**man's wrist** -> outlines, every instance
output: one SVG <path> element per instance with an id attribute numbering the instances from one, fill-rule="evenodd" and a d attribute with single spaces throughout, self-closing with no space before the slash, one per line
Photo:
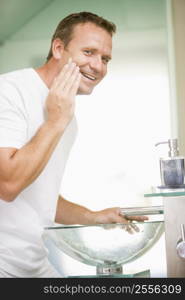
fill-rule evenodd
<path id="1" fill-rule="evenodd" d="M 97 224 L 96 219 L 96 212 L 92 211 L 88 209 L 87 210 L 85 214 L 85 220 L 86 224 L 90 224 L 89 225 L 93 224 Z"/>
<path id="2" fill-rule="evenodd" d="M 61 120 L 54 121 L 49 119 L 45 122 L 45 124 L 48 128 L 53 130 L 58 133 L 61 134 L 65 131 L 66 127 L 67 127 L 66 122 L 65 122 Z"/>

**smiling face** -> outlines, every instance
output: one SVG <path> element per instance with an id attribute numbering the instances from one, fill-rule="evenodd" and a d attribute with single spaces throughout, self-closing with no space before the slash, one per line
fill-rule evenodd
<path id="1" fill-rule="evenodd" d="M 111 58 L 112 46 L 112 38 L 110 34 L 104 29 L 89 22 L 76 25 L 73 31 L 72 38 L 68 45 L 64 48 L 63 52 L 62 57 L 63 64 L 67 63 L 69 57 L 72 57 L 73 61 L 79 66 L 82 76 L 80 84 L 78 91 L 78 94 L 90 94 L 95 86 L 103 79 L 107 72 L 107 64 Z"/>

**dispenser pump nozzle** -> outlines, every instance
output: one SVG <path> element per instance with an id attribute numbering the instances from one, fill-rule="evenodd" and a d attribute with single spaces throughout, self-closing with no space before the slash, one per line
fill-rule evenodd
<path id="1" fill-rule="evenodd" d="M 155 146 L 157 146 L 161 144 L 168 144 L 169 148 L 169 149 L 168 153 L 169 157 L 174 157 L 179 155 L 178 143 L 177 139 L 168 139 L 168 141 L 166 141 L 160 142 L 155 144 Z"/>
<path id="2" fill-rule="evenodd" d="M 170 157 L 174 157 L 179 155 L 178 143 L 177 139 L 170 139 L 168 140 L 169 150 L 169 155 Z"/>

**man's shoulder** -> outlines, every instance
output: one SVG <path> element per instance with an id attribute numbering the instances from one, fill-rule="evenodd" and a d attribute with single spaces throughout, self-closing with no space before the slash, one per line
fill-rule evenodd
<path id="1" fill-rule="evenodd" d="M 29 68 L 24 68 L 26 69 L 21 69 L 5 73 L 0 75 L 0 94 L 8 95 L 12 96 L 13 94 L 15 98 L 16 94 L 18 96 L 22 95 L 25 91 L 29 90 L 32 85 L 35 80 L 33 80 L 34 76 L 34 74 L 33 69 Z"/>
<path id="2" fill-rule="evenodd" d="M 14 105 L 15 105 L 16 102 L 16 105 L 22 106 L 24 101 L 24 93 L 26 92 L 29 85 L 30 80 L 31 76 L 30 73 L 32 72 L 31 69 L 19 69 L 21 70 L 17 70 L 10 72 L 5 73 L 0 75 L 0 92 L 1 106 L 5 104 L 10 103 Z"/>
<path id="3" fill-rule="evenodd" d="M 4 81 L 8 82 L 12 82 L 12 83 L 14 82 L 25 81 L 27 77 L 30 77 L 31 72 L 32 74 L 32 69 L 30 68 L 27 68 L 23 69 L 15 70 L 13 71 L 1 74 L 0 75 L 0 82 L 4 82 Z"/>

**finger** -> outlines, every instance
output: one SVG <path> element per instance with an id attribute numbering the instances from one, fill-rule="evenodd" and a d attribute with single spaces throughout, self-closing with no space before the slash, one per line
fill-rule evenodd
<path id="1" fill-rule="evenodd" d="M 59 84 L 63 85 L 62 84 L 65 82 L 61 79 L 65 78 L 65 75 L 70 66 L 70 64 L 68 63 L 66 64 L 65 64 L 60 72 L 54 79 L 52 84 L 52 88 L 54 88 L 58 87 Z"/>
<path id="2" fill-rule="evenodd" d="M 125 225 L 125 232 L 126 230 L 129 234 L 133 234 L 134 232 L 131 226 L 129 225 Z"/>
<path id="3" fill-rule="evenodd" d="M 131 222 L 131 226 L 135 232 L 140 232 L 140 230 L 138 226 L 136 224 L 132 223 Z"/>
<path id="4" fill-rule="evenodd" d="M 112 229 L 116 227 L 118 225 L 114 224 L 103 224 L 103 226 L 102 227 L 106 230 Z"/>
<path id="5" fill-rule="evenodd" d="M 79 72 L 79 68 L 80 67 L 76 66 L 71 74 L 70 78 L 68 80 L 65 85 L 64 90 L 66 93 L 74 91 L 73 90 L 73 86 L 75 83 L 75 82 L 78 78 L 78 74 L 80 74 Z"/>
<path id="6" fill-rule="evenodd" d="M 60 90 L 64 89 L 73 72 L 74 72 L 75 67 L 76 69 L 76 64 L 73 62 L 70 63 L 64 66 L 61 72 L 57 78 L 56 79 L 56 88 L 60 89 Z"/>
<path id="7" fill-rule="evenodd" d="M 147 216 L 125 216 L 128 220 L 132 220 L 142 222 L 149 219 Z"/>
<path id="8" fill-rule="evenodd" d="M 74 80 L 72 87 L 71 85 L 71 89 L 70 92 L 72 96 L 76 95 L 78 89 L 80 84 L 81 78 L 81 73 L 78 73 L 78 74 L 75 81 Z"/>
<path id="9" fill-rule="evenodd" d="M 77 65 L 76 67 L 76 63 L 73 62 L 69 64 L 69 66 L 66 71 L 60 79 L 60 81 L 58 85 L 59 88 L 63 90 L 63 89 L 67 89 L 66 88 L 73 77 L 72 76 L 72 75 L 76 69 Z"/>

